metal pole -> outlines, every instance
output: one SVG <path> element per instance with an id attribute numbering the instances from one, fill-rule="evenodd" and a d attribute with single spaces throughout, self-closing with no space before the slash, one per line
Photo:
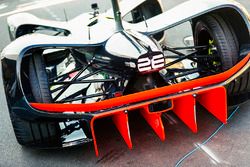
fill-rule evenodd
<path id="1" fill-rule="evenodd" d="M 115 23 L 116 21 L 116 30 L 119 31 L 123 31 L 124 29 L 122 25 L 121 13 L 120 11 L 119 4 L 118 0 L 111 0 L 113 8 Z"/>

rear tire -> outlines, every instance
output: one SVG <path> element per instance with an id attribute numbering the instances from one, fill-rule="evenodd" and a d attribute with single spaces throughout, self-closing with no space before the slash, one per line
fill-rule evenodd
<path id="1" fill-rule="evenodd" d="M 55 122 L 48 122 L 30 121 L 24 120 L 14 113 L 10 113 L 11 118 L 14 130 L 17 140 L 19 144 L 27 146 L 44 147 L 53 147 L 60 146 L 60 132 L 59 123 Z M 34 97 L 34 101 L 42 103 L 48 103 L 52 102 L 52 98 L 49 89 L 48 80 L 45 67 L 44 61 L 42 55 L 38 54 L 31 55 L 29 62 L 29 76 L 31 88 L 31 91 Z"/>
<path id="2" fill-rule="evenodd" d="M 195 26 L 194 33 L 194 38 L 195 44 L 196 46 L 209 45 L 209 40 L 215 41 L 215 45 L 217 49 L 218 55 L 220 57 L 221 65 L 221 71 L 219 72 L 225 71 L 231 68 L 238 62 L 239 56 L 239 49 L 238 41 L 234 32 L 232 28 L 225 22 L 223 18 L 217 15 L 207 15 L 198 20 Z"/>
<path id="3" fill-rule="evenodd" d="M 215 40 L 216 46 L 218 50 L 218 54 L 221 59 L 222 65 L 221 72 L 225 71 L 231 68 L 240 61 L 239 48 L 239 42 L 232 26 L 225 20 L 221 17 L 215 14 L 211 14 L 200 18 L 196 23 L 194 29 L 194 40 L 196 46 L 207 45 L 208 40 L 207 36 L 209 36 Z M 246 71 L 245 73 L 241 75 L 238 79 L 233 81 L 227 86 L 228 104 L 231 105 L 235 105 L 243 102 L 249 99 L 250 85 L 250 72 Z"/>
<path id="4" fill-rule="evenodd" d="M 50 92 L 49 87 L 48 76 L 47 78 L 46 67 L 42 55 L 36 53 L 35 52 L 33 56 L 31 56 L 29 63 L 29 74 L 31 90 L 35 101 L 37 102 L 44 103 L 51 103 L 52 101 L 51 93 Z"/>
<path id="5" fill-rule="evenodd" d="M 60 140 L 59 129 L 58 123 L 52 122 L 42 122 L 28 121 L 21 118 L 14 113 L 11 112 L 10 115 L 15 135 L 17 140 L 20 145 L 27 146 L 42 148 L 59 147 L 61 146 Z"/>
<path id="6" fill-rule="evenodd" d="M 235 80 L 233 81 L 227 86 L 228 100 L 229 105 L 236 105 L 244 102 L 250 99 L 250 70 L 248 70 L 245 72 L 239 77 Z"/>

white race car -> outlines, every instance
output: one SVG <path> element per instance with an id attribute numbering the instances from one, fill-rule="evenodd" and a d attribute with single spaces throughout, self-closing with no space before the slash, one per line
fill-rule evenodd
<path id="1" fill-rule="evenodd" d="M 65 147 L 93 141 L 97 156 L 98 152 L 94 129 L 94 120 L 106 117 L 112 117 L 113 121 L 129 148 L 132 148 L 127 113 L 131 111 L 139 111 L 160 138 L 165 139 L 164 127 L 160 117 L 162 113 L 172 110 L 193 132 L 197 132 L 195 105 L 197 101 L 222 122 L 227 123 L 227 106 L 240 103 L 249 99 L 250 83 L 249 59 L 250 45 L 250 31 L 249 16 L 243 6 L 231 0 L 189 0 L 169 10 L 164 12 L 160 0 L 111 0 L 113 8 L 104 13 L 99 13 L 97 4 L 92 4 L 93 12 L 82 14 L 71 20 L 62 22 L 41 19 L 29 13 L 19 13 L 11 16 L 7 19 L 11 42 L 2 52 L 1 59 L 4 87 L 10 114 L 17 140 L 21 145 L 41 147 Z M 188 39 L 194 43 L 185 47 L 173 47 L 166 45 L 167 38 L 165 31 L 185 22 L 190 22 L 194 35 Z"/>

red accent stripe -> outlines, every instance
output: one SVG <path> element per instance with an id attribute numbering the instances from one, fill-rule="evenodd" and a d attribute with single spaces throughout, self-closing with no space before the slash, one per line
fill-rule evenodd
<path id="1" fill-rule="evenodd" d="M 203 106 L 220 121 L 225 124 L 227 123 L 227 93 L 225 87 L 218 87 L 218 88 L 208 91 L 210 92 L 200 93 L 197 97 L 197 101 Z"/>
<path id="2" fill-rule="evenodd" d="M 196 112 L 196 100 L 194 96 L 192 95 L 185 95 L 187 96 L 183 96 L 174 100 L 174 108 L 173 110 L 176 115 L 195 133 L 197 133 L 198 129 L 197 130 Z M 211 91 L 210 89 L 209 91 Z"/>
<path id="3" fill-rule="evenodd" d="M 160 139 L 163 141 L 164 141 L 166 137 L 165 136 L 165 131 L 161 117 L 161 114 L 163 113 L 150 113 L 148 107 L 149 106 L 146 106 L 142 108 L 140 112 L 141 114 L 149 125 Z"/>
<path id="4" fill-rule="evenodd" d="M 30 103 L 31 106 L 39 110 L 55 113 L 59 113 L 67 111 L 68 112 L 92 112 L 100 110 L 107 109 L 117 106 L 120 106 L 125 104 L 129 104 L 146 100 L 156 98 L 161 96 L 165 96 L 169 94 L 178 93 L 178 92 L 199 87 L 215 84 L 222 82 L 228 79 L 243 67 L 249 61 L 250 55 L 249 53 L 245 58 L 232 68 L 222 73 L 215 75 L 190 81 L 184 82 L 177 84 L 154 89 L 141 92 L 124 96 L 119 97 L 106 100 L 98 102 L 87 104 L 58 104 L 52 103 L 48 104 L 42 103 Z"/>
<path id="5" fill-rule="evenodd" d="M 123 112 L 123 111 L 120 112 L 114 115 L 113 116 L 112 118 L 113 122 L 117 128 L 127 145 L 129 149 L 132 149 L 132 141 L 131 141 L 129 125 L 128 118 L 128 114 Z"/>

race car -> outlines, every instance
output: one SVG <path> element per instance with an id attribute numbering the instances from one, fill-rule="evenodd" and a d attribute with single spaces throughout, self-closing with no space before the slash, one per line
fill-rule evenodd
<path id="1" fill-rule="evenodd" d="M 197 132 L 196 113 L 196 103 L 200 103 L 220 121 L 226 124 L 228 107 L 247 101 L 250 94 L 250 73 L 249 69 L 250 61 L 250 31 L 249 16 L 245 8 L 238 3 L 231 0 L 220 0 L 216 1 L 202 0 L 189 0 L 167 11 L 164 11 L 160 0 L 112 0 L 112 9 L 100 14 L 98 10 L 98 4 L 92 4 L 93 12 L 82 14 L 71 20 L 61 22 L 41 19 L 29 13 L 19 13 L 8 17 L 7 21 L 11 42 L 1 53 L 1 65 L 6 98 L 13 127 L 17 141 L 22 145 L 42 148 L 65 147 L 91 142 L 93 142 L 96 154 L 99 155 L 94 127 L 95 120 L 107 117 L 111 117 L 115 125 L 129 148 L 132 148 L 132 141 L 130 136 L 128 120 L 128 112 L 139 112 L 161 140 L 165 140 L 165 132 L 161 117 L 162 113 L 173 111 L 193 132 Z M 167 45 L 168 37 L 164 31 L 190 21 L 192 29 L 191 45 L 176 47 Z"/>

